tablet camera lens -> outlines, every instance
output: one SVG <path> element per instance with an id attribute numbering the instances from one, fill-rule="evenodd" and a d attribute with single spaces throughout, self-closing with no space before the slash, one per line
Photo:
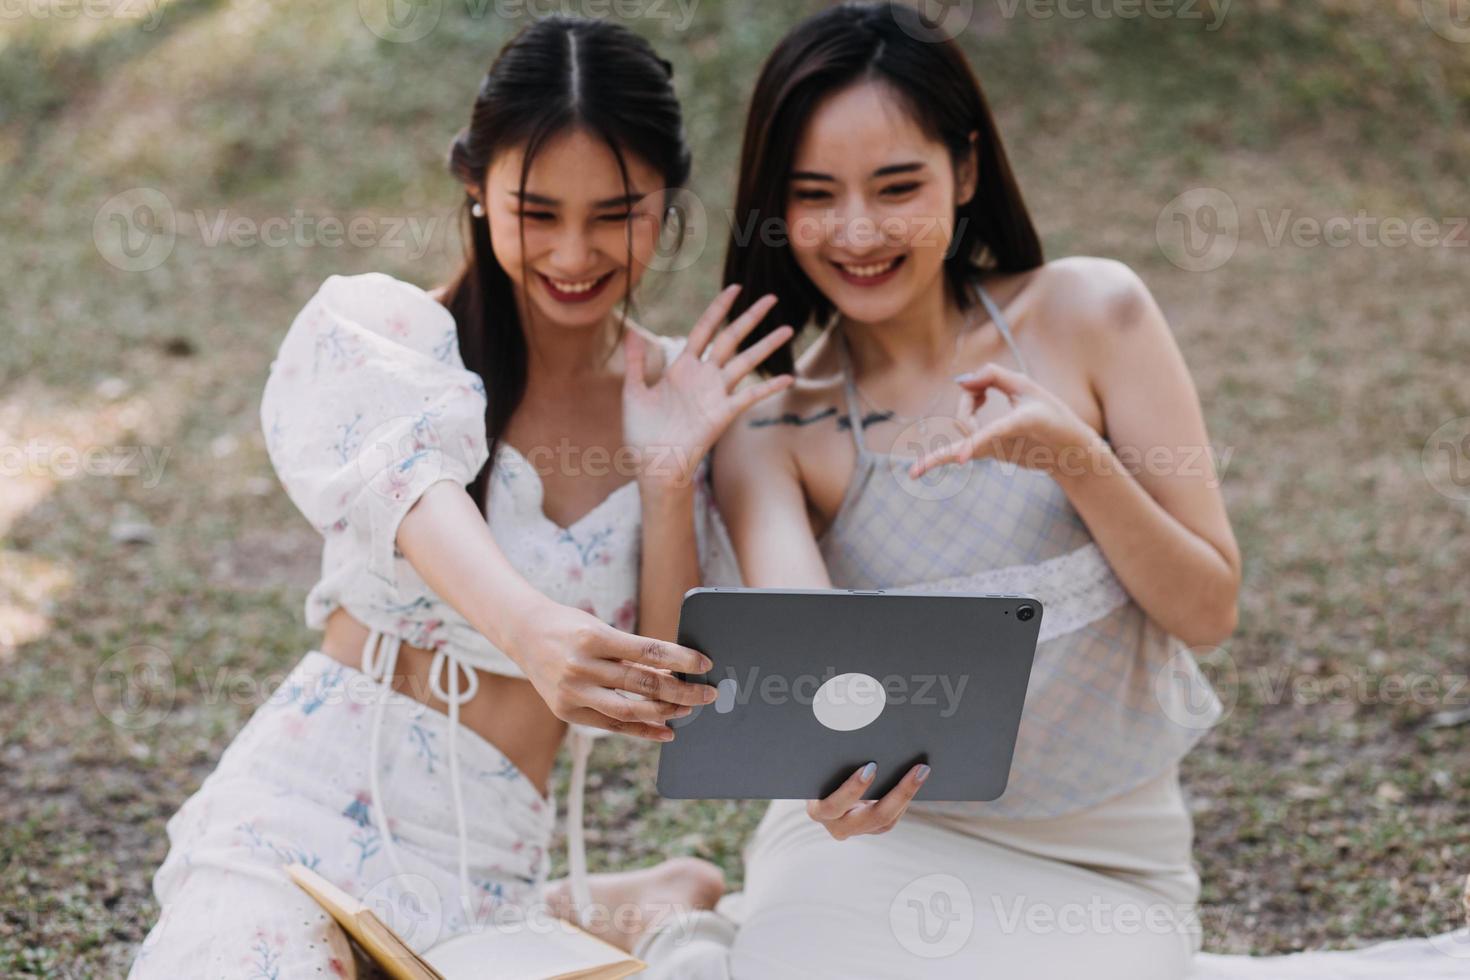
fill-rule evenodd
<path id="1" fill-rule="evenodd" d="M 1017 618 L 1023 622 L 1029 621 L 1035 617 L 1035 607 L 1028 605 L 1021 605 L 1017 611 Z"/>

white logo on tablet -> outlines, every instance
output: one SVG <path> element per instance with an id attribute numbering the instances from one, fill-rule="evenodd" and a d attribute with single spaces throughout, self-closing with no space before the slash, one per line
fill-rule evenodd
<path id="1" fill-rule="evenodd" d="M 820 686 L 813 699 L 813 711 L 818 721 L 827 728 L 837 731 L 854 731 L 867 726 L 877 719 L 886 705 L 886 690 L 878 680 L 869 675 L 853 672 L 834 676 Z"/>

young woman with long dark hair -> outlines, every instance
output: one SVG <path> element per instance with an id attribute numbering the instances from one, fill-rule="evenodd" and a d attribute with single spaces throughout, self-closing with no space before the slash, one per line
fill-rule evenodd
<path id="1" fill-rule="evenodd" d="M 1241 561 L 1207 455 L 1208 439 L 1191 377 L 1158 307 L 1135 274 L 1116 261 L 1076 257 L 1047 263 L 981 88 L 957 44 L 937 39 L 907 4 L 862 4 L 837 6 L 796 26 L 767 59 L 751 99 L 725 275 L 745 296 L 778 295 L 750 343 L 782 323 L 823 328 L 795 365 L 795 385 L 738 421 L 721 440 L 712 464 L 717 503 L 748 586 L 1022 592 L 1042 599 L 1044 620 L 1008 790 L 993 803 L 923 804 L 924 764 L 897 775 L 862 766 L 825 801 L 773 801 L 746 852 L 746 890 L 721 910 L 739 910 L 740 932 L 709 926 L 666 952 L 653 934 L 640 955 L 684 958 L 689 976 L 832 977 L 1180 977 L 1199 943 L 1191 819 L 1179 789 L 1178 764 L 1221 708 L 1186 647 L 1220 643 L 1233 631 Z M 1163 446 L 1175 451 L 1168 464 L 1135 471 L 1120 460 L 1125 450 Z M 1036 914 L 1076 908 L 1102 913 L 1039 930 Z M 902 777 L 883 798 L 863 800 L 872 784 Z M 766 367 L 792 370 L 788 347 Z"/>
<path id="2" fill-rule="evenodd" d="M 481 83 L 470 123 L 454 140 L 449 167 L 466 189 L 467 262 L 451 283 L 433 294 L 385 275 L 331 276 L 296 318 L 272 367 L 260 409 L 270 457 L 290 497 L 325 537 L 323 575 L 306 600 L 306 622 L 326 634 L 247 724 L 203 786 L 168 823 L 171 851 L 154 879 L 163 914 L 135 961 L 133 977 L 353 975 L 346 937 L 280 870 L 296 860 L 378 908 L 405 912 L 398 928 L 418 949 L 536 902 L 579 917 L 593 901 L 614 911 L 709 908 L 724 887 L 717 867 L 690 859 L 587 881 L 580 839 L 581 780 L 590 735 L 603 729 L 660 741 L 673 736 L 665 721 L 713 698 L 713 689 L 673 679 L 671 670 L 701 670 L 703 655 L 672 643 L 681 594 L 699 581 L 694 518 L 703 457 L 737 413 L 787 385 L 789 377 L 739 384 L 791 331 L 737 349 L 772 301 L 768 298 L 721 330 L 736 291 L 725 290 L 683 341 L 658 338 L 628 319 L 633 292 L 668 227 L 669 192 L 685 184 L 691 165 L 670 65 L 628 29 L 597 21 L 553 17 L 530 26 L 504 48 Z M 553 762 L 571 723 L 574 755 L 570 882 L 545 887 L 555 802 L 547 795 Z M 626 949 L 648 922 L 613 914 L 589 924 Z"/>

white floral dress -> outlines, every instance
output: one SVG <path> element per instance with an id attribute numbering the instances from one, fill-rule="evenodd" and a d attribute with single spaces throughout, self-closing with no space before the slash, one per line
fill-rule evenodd
<path id="1" fill-rule="evenodd" d="M 488 457 L 483 383 L 461 360 L 453 316 L 421 288 L 385 275 L 330 276 L 295 318 L 273 362 L 260 407 L 268 454 L 289 497 L 324 537 L 321 576 L 306 598 L 305 622 L 318 630 L 339 606 L 370 628 L 359 673 L 313 650 L 251 719 L 202 786 L 167 824 L 171 850 L 154 878 L 162 915 L 139 952 L 132 977 L 275 977 L 352 975 L 353 965 L 344 936 L 284 875 L 280 866 L 298 860 L 379 910 L 419 949 L 494 916 L 499 908 L 531 902 L 544 884 L 556 808 L 498 749 L 457 723 L 458 707 L 475 693 L 477 670 L 522 677 L 520 667 L 429 589 L 393 543 L 402 517 L 438 481 L 469 485 Z M 501 444 L 489 489 L 486 520 L 512 566 L 548 596 L 628 631 L 635 627 L 641 531 L 637 484 L 626 483 L 571 526 L 561 527 L 544 515 L 541 478 L 520 452 Z M 447 717 L 386 688 L 400 642 L 435 651 L 430 680 L 450 709 Z M 586 895 L 579 794 L 593 730 L 573 726 L 574 798 L 569 827 L 574 885 Z M 665 339 L 667 356 L 677 356 L 683 340 Z M 700 487 L 700 512 L 708 512 L 708 494 Z"/>

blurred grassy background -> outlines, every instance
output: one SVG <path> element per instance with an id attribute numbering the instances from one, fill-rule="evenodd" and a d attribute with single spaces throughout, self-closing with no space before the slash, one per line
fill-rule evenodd
<path id="1" fill-rule="evenodd" d="M 69 16 L 48 0 L 27 0 L 0 19 L 0 443 L 9 451 L 0 496 L 0 974 L 120 975 L 155 915 L 148 878 L 165 852 L 164 824 L 270 687 L 316 638 L 301 625 L 301 601 L 315 574 L 320 542 L 275 483 L 258 430 L 258 398 L 270 359 L 294 313 L 326 275 L 377 269 L 432 286 L 455 265 L 458 193 L 442 161 L 493 53 L 519 24 L 485 3 L 428 3 L 440 18 L 420 40 L 385 40 L 380 4 L 186 1 L 118 6 L 135 16 Z M 1470 528 L 1465 500 L 1436 492 L 1420 462 L 1426 440 L 1443 422 L 1469 415 L 1466 215 L 1470 109 L 1470 31 L 1450 20 L 1451 0 L 1284 0 L 1192 5 L 1198 17 L 1034 16 L 1046 6 L 978 0 L 963 40 L 986 86 L 1050 255 L 1110 255 L 1134 265 L 1161 300 L 1195 373 L 1216 446 L 1230 452 L 1224 488 L 1248 568 L 1240 625 L 1219 680 L 1233 711 L 1184 764 L 1205 888 L 1208 949 L 1269 951 L 1450 929 L 1456 921 L 1448 890 L 1470 867 L 1470 726 L 1429 724 L 1466 703 Z M 696 189 L 715 215 L 715 234 L 694 268 L 651 284 L 642 305 L 654 326 L 680 332 L 714 289 L 746 95 L 764 53 L 811 3 L 701 0 L 686 27 L 672 2 L 634 22 L 674 63 L 697 156 Z M 653 751 L 603 742 L 596 753 L 590 842 L 594 867 L 624 867 L 684 852 L 719 860 L 739 883 L 739 849 L 759 806 L 662 802 L 653 793 Z M 369 246 L 231 244 L 211 239 L 218 220 L 289 220 L 416 219 L 433 233 L 425 251 L 398 237 Z M 1159 219 L 1178 194 L 1200 187 L 1223 193 L 1239 211 L 1238 247 L 1219 268 L 1189 272 Z M 1435 222 L 1436 246 L 1273 242 L 1281 220 L 1358 215 Z M 121 192 L 145 187 L 177 225 L 171 253 L 144 271 L 126 271 L 109 237 Z M 40 468 L 13 465 L 15 446 L 164 452 L 161 475 L 70 476 L 59 455 Z M 121 705 L 148 724 L 117 726 L 109 657 L 137 649 L 162 652 L 171 672 L 149 705 Z M 1315 697 L 1302 693 L 1346 678 L 1369 696 Z M 1391 678 L 1418 678 L 1425 696 L 1392 695 Z M 231 697 L 207 696 L 222 677 Z"/>

